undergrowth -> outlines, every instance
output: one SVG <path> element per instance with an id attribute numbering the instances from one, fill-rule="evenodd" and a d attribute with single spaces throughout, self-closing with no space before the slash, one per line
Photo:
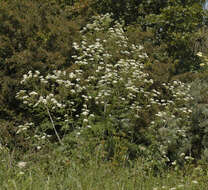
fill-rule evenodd
<path id="1" fill-rule="evenodd" d="M 52 190 L 57 189 L 61 190 L 68 189 L 88 190 L 95 189 L 97 190 L 102 189 L 110 190 L 109 189 L 147 190 L 158 190 L 162 189 L 167 190 L 184 190 L 188 189 L 193 190 L 199 190 L 206 189 L 207 185 L 207 168 L 200 166 L 196 168 L 188 166 L 182 171 L 176 171 L 169 169 L 161 173 L 156 175 L 150 171 L 143 167 L 146 161 L 142 159 L 139 159 L 130 163 L 128 167 L 124 165 L 118 167 L 109 162 L 105 162 L 94 159 L 82 163 L 72 157 L 65 158 L 62 153 L 55 151 L 51 151 L 47 155 L 43 150 L 37 154 L 25 154 L 22 158 L 22 160 L 18 160 L 13 156 L 18 153 L 13 154 L 9 153 L 9 150 L 1 148 L 0 161 L 1 161 L 0 166 L 1 171 L 0 176 L 0 190 L 10 190 L 15 189 L 20 190 L 32 189 L 30 190 L 45 189 Z"/>

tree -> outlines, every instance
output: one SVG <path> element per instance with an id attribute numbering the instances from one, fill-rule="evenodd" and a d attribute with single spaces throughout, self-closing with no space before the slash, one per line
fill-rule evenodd
<path id="1" fill-rule="evenodd" d="M 193 0 L 187 1 L 175 1 L 169 0 L 166 6 L 160 9 L 160 13 L 158 14 L 153 13 L 145 16 L 145 20 L 144 22 L 146 26 L 151 28 L 154 34 L 155 38 L 155 43 L 161 44 L 166 43 L 167 50 L 168 55 L 179 61 L 178 62 L 176 72 L 179 73 L 183 72 L 197 69 L 199 66 L 199 60 L 194 51 L 193 47 L 195 39 L 195 35 L 199 28 L 203 27 L 203 20 L 204 12 L 202 8 L 201 3 L 197 3 Z"/>
<path id="2" fill-rule="evenodd" d="M 97 0 L 91 1 L 91 5 L 100 15 L 108 12 L 113 13 L 113 17 L 118 20 L 120 19 L 124 21 L 125 25 L 130 25 L 135 23 L 139 23 L 144 31 L 149 30 L 153 32 L 154 36 L 154 44 L 160 45 L 165 43 L 167 48 L 163 50 L 178 63 L 177 66 L 176 73 L 179 73 L 197 69 L 199 68 L 199 60 L 194 51 L 193 48 L 196 37 L 195 35 L 199 28 L 204 26 L 205 22 L 203 22 L 205 14 L 203 7 L 205 1 L 186 0 L 139 0 L 125 0 L 127 1 L 119 0 Z"/>

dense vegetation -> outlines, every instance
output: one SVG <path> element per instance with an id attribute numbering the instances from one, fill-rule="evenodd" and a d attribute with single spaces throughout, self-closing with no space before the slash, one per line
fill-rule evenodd
<path id="1" fill-rule="evenodd" d="M 52 164 L 49 160 L 54 157 L 58 169 L 64 175 L 70 171 L 76 176 L 72 171 L 78 169 L 83 170 L 88 164 L 103 167 L 103 172 L 117 172 L 122 170 L 129 175 L 134 169 L 135 173 L 144 172 L 155 180 L 160 178 L 155 177 L 163 174 L 163 170 L 173 170 L 182 176 L 192 171 L 200 173 L 189 177 L 196 185 L 196 178 L 202 176 L 207 169 L 204 165 L 208 163 L 208 90 L 207 25 L 207 14 L 203 7 L 203 1 L 199 2 L 194 1 L 160 0 L 139 1 L 133 0 L 120 1 L 106 0 L 49 0 L 28 0 L 2 0 L 0 8 L 0 105 L 0 135 L 1 151 L 4 156 L 1 163 L 6 162 L 9 169 L 7 174 L 12 181 L 11 171 L 14 170 L 17 176 L 15 180 L 19 180 L 21 173 L 17 168 L 25 168 L 24 163 L 31 162 L 32 166 L 26 173 L 34 170 L 33 164 L 37 164 L 37 158 L 42 157 L 39 166 L 43 176 L 50 176 L 50 172 L 45 172 L 45 167 Z M 2 183 L 5 189 L 10 189 L 17 181 Z M 60 188 L 76 188 L 72 182 Z M 180 187 L 192 189 L 191 182 Z M 106 171 L 105 166 L 112 166 L 112 171 Z M 59 188 L 52 185 L 38 188 Z M 150 185 L 144 184 L 142 188 L 151 189 Z M 204 180 L 200 178 L 203 184 L 197 188 L 204 188 Z M 128 184 L 126 188 L 136 189 Z M 81 167 L 73 167 L 76 163 Z M 88 190 L 92 187 L 85 185 Z M 20 187 L 23 182 L 19 181 Z"/>

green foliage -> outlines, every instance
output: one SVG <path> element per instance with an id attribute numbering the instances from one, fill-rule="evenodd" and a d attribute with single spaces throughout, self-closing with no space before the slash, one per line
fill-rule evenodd
<path id="1" fill-rule="evenodd" d="M 154 38 L 152 39 L 152 43 L 159 45 L 165 44 L 164 50 L 170 58 L 171 56 L 177 62 L 175 74 L 178 74 L 193 70 L 198 70 L 200 61 L 194 52 L 195 42 L 198 37 L 196 32 L 205 24 L 203 20 L 205 13 L 202 8 L 202 2 L 199 1 L 197 2 L 193 0 L 187 1 L 176 1 L 170 0 L 166 1 L 162 0 L 138 1 L 131 0 L 125 1 L 113 1 L 103 0 L 101 1 L 92 1 L 91 6 L 99 13 L 113 13 L 115 19 L 119 20 L 120 19 L 125 21 L 125 25 L 129 25 L 137 23 L 141 26 L 144 31 L 150 31 L 154 34 Z"/>
<path id="2" fill-rule="evenodd" d="M 194 53 L 193 48 L 193 44 L 192 44 L 194 37 L 193 37 L 198 30 L 202 25 L 203 12 L 200 4 L 192 1 L 186 3 L 186 4 L 176 1 L 170 1 L 166 7 L 160 9 L 160 14 L 150 14 L 145 17 L 146 25 L 151 27 L 155 35 L 155 43 L 165 43 L 167 46 L 166 50 L 169 56 L 171 56 L 175 59 L 179 60 L 177 67 L 176 73 L 182 73 L 186 71 L 195 70 L 199 68 L 199 60 Z"/>
<path id="3" fill-rule="evenodd" d="M 68 21 L 66 13 L 62 12 L 59 5 L 51 1 L 33 1 L 21 0 L 13 1 L 7 0 L 9 1 L 2 1 L 0 8 L 0 20 L 1 24 L 0 33 L 0 105 L 4 104 L 6 106 L 1 106 L 0 111 L 0 119 L 15 119 L 15 114 L 18 114 L 19 110 L 18 103 L 15 98 L 15 94 L 19 88 L 18 82 L 24 73 L 30 70 L 35 70 L 37 69 L 43 72 L 46 72 L 53 69 L 60 68 L 70 64 L 69 56 L 72 54 L 72 39 L 75 39 L 78 33 L 76 32 L 78 28 L 74 21 Z"/>
<path id="4" fill-rule="evenodd" d="M 55 1 L 59 4 L 63 5 L 64 6 L 70 6 L 74 5 L 74 3 L 78 0 L 53 0 Z"/>
<path id="5" fill-rule="evenodd" d="M 195 35 L 195 38 L 192 38 L 193 42 L 194 40 L 194 44 L 193 48 L 196 53 L 201 52 L 206 54 L 207 53 L 208 45 L 208 41 L 207 34 L 208 32 L 206 24 L 205 26 L 204 26 L 197 31 Z"/>
<path id="6" fill-rule="evenodd" d="M 99 159 L 106 160 L 112 160 L 115 165 L 139 157 L 145 158 L 148 166 L 156 171 L 170 163 L 177 161 L 178 164 L 184 164 L 188 161 L 192 161 L 192 157 L 197 158 L 201 156 L 201 151 L 196 153 L 197 148 L 203 149 L 202 145 L 194 146 L 194 141 L 190 139 L 198 136 L 191 132 L 193 123 L 191 116 L 193 109 L 192 103 L 194 99 L 190 93 L 191 85 L 177 81 L 170 82 L 169 75 L 160 78 L 155 76 L 157 70 L 150 71 L 157 68 L 159 72 L 168 73 L 166 66 L 161 64 L 155 68 L 150 64 L 151 59 L 147 55 L 143 46 L 130 42 L 120 23 L 113 21 L 110 14 L 94 17 L 92 21 L 81 30 L 82 41 L 73 43 L 74 53 L 72 57 L 74 62 L 71 67 L 66 70 L 56 70 L 43 76 L 38 70 L 34 72 L 30 71 L 24 75 L 21 82 L 23 89 L 18 92 L 16 97 L 23 101 L 23 106 L 27 107 L 28 111 L 32 116 L 32 126 L 27 138 L 34 139 L 36 134 L 44 136 L 44 139 L 49 140 L 46 135 L 52 135 L 53 141 L 59 140 L 63 149 L 70 154 L 74 155 L 76 151 L 77 158 L 83 160 L 90 160 L 92 155 L 96 156 L 100 155 Z M 23 130 L 28 123 L 18 126 L 20 131 L 17 135 L 21 134 Z M 42 146 L 41 141 L 37 139 L 31 146 Z"/>
<path id="7" fill-rule="evenodd" d="M 197 80 L 194 82 L 193 83 L 191 91 L 195 98 L 194 107 L 194 112 L 192 116 L 192 122 L 193 124 L 191 130 L 190 138 L 192 142 L 194 154 L 197 155 L 201 155 L 206 157 L 206 152 L 208 147 L 207 140 L 208 133 L 207 129 L 208 123 L 208 108 L 207 106 L 208 102 L 207 100 L 208 96 L 207 89 L 208 91 L 207 79 L 203 79 L 205 80 Z"/>
<path id="8" fill-rule="evenodd" d="M 175 165 L 179 164 L 183 164 L 185 162 L 189 162 L 195 159 L 197 160 L 202 158 L 207 161 L 207 116 L 207 96 L 208 98 L 207 90 L 208 88 L 207 83 L 207 79 L 202 80 L 196 80 L 191 83 L 190 89 L 190 93 L 193 98 L 193 100 L 190 105 L 186 105 L 186 109 L 181 109 L 182 112 L 179 118 L 179 113 L 175 118 L 167 115 L 170 110 L 167 111 L 160 114 L 160 118 L 164 118 L 152 123 L 154 124 L 150 128 L 150 135 L 152 129 L 152 139 L 155 139 L 155 146 L 160 147 L 160 151 L 164 154 L 166 152 L 171 160 L 175 160 Z M 187 115 L 182 115 L 187 112 L 191 113 Z M 184 156 L 188 154 L 190 156 Z"/>
<path id="9" fill-rule="evenodd" d="M 101 1 L 96 0 L 90 2 L 90 6 L 99 14 L 101 14 L 112 13 L 115 20 L 124 20 L 126 25 L 136 21 L 140 13 L 139 14 L 138 7 L 140 3 L 141 5 L 141 1 L 133 0 L 128 0 L 124 1 L 120 0 L 113 1 L 115 0 L 99 0 Z"/>

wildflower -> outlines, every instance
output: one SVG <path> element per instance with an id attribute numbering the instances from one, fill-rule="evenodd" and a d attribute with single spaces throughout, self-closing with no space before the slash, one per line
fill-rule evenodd
<path id="1" fill-rule="evenodd" d="M 47 84 L 49 82 L 43 78 L 42 78 L 40 79 L 41 83 Z"/>
<path id="2" fill-rule="evenodd" d="M 77 132 L 78 137 L 81 133 L 79 132 Z"/>
<path id="3" fill-rule="evenodd" d="M 177 81 L 173 81 L 173 84 L 176 85 L 179 83 Z"/>
<path id="4" fill-rule="evenodd" d="M 74 89 L 71 89 L 70 91 L 73 95 L 76 91 Z"/>
<path id="5" fill-rule="evenodd" d="M 24 175 L 24 172 L 20 171 L 19 174 L 20 175 Z"/>
<path id="6" fill-rule="evenodd" d="M 203 67 L 205 66 L 205 63 L 201 63 L 200 66 Z"/>
<path id="7" fill-rule="evenodd" d="M 161 117 L 167 114 L 163 112 L 157 112 L 159 113 L 155 114 L 156 116 Z"/>
<path id="8" fill-rule="evenodd" d="M 35 95 L 33 96 L 38 95 L 38 93 L 34 91 L 33 91 L 28 94 L 31 96 L 32 96 Z"/>
<path id="9" fill-rule="evenodd" d="M 89 113 L 87 111 L 84 111 L 83 113 L 82 111 L 82 115 L 87 116 Z"/>
<path id="10" fill-rule="evenodd" d="M 87 123 L 88 121 L 88 119 L 84 119 L 83 122 Z"/>
<path id="11" fill-rule="evenodd" d="M 19 161 L 21 162 L 18 162 L 17 166 L 20 168 L 22 168 L 26 167 L 27 163 L 28 162 Z"/>
<path id="12" fill-rule="evenodd" d="M 36 147 L 38 151 L 39 150 L 41 149 L 41 146 L 38 146 Z"/>
<path id="13" fill-rule="evenodd" d="M 59 103 L 57 103 L 57 107 L 62 108 L 63 105 Z"/>
<path id="14" fill-rule="evenodd" d="M 151 125 L 154 125 L 156 123 L 153 121 L 152 120 Z"/>
<path id="15" fill-rule="evenodd" d="M 190 156 L 185 156 L 185 160 L 194 160 L 194 158 Z"/>
<path id="16" fill-rule="evenodd" d="M 176 159 L 173 163 L 172 161 L 172 165 L 176 165 L 177 164 Z"/>
<path id="17" fill-rule="evenodd" d="M 150 79 L 149 81 L 150 83 L 154 83 L 153 79 Z"/>
<path id="18" fill-rule="evenodd" d="M 204 56 L 203 55 L 202 52 L 198 52 L 196 55 L 200 57 Z"/>
<path id="19" fill-rule="evenodd" d="M 23 96 L 22 99 L 27 99 L 28 98 L 27 94 L 26 96 Z"/>
<path id="20" fill-rule="evenodd" d="M 40 73 L 37 69 L 35 72 L 38 76 Z"/>

